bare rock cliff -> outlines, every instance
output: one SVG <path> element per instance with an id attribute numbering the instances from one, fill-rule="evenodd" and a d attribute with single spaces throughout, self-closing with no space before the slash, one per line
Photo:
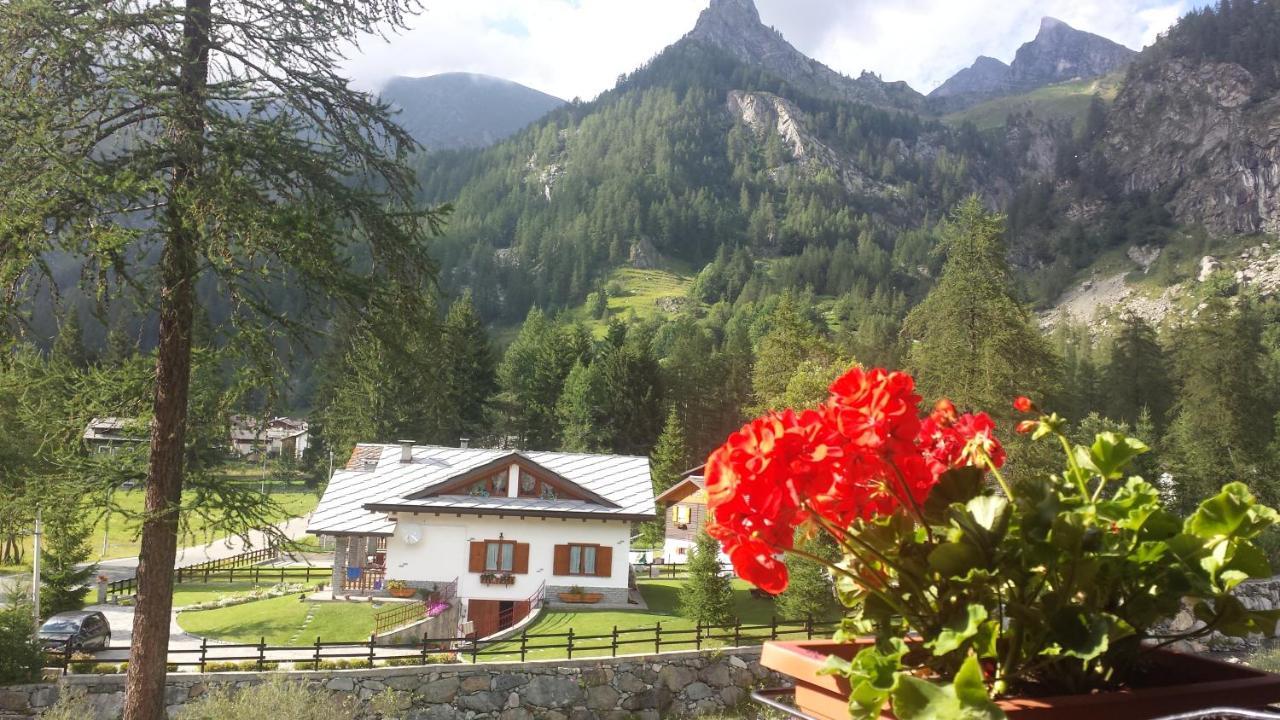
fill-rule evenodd
<path id="1" fill-rule="evenodd" d="M 1217 233 L 1280 233 L 1280 96 L 1254 101 L 1254 78 L 1244 67 L 1229 63 L 1191 64 L 1180 59 L 1159 66 L 1151 78 L 1125 84 L 1112 109 L 1102 150 L 1124 193 L 1147 192 L 1170 194 L 1169 208 L 1181 223 L 1200 224 Z"/>

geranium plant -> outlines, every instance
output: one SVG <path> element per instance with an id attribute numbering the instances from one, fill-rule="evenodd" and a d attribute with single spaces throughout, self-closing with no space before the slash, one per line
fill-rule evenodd
<path id="1" fill-rule="evenodd" d="M 1016 430 L 1062 446 L 1065 469 L 1012 482 L 1001 472 L 1006 455 L 987 413 L 960 413 L 944 399 L 922 418 L 912 377 L 904 373 L 854 368 L 831 385 L 829 399 L 818 408 L 771 413 L 744 426 L 709 456 L 706 472 L 710 534 L 721 541 L 739 576 L 774 594 L 785 589 L 788 579 L 782 552 L 805 553 L 796 543 L 798 534 L 828 533 L 840 546 L 844 559 L 835 563 L 809 556 L 829 567 L 846 612 L 836 639 L 875 638 L 850 661 L 831 657 L 824 672 L 846 676 L 851 685 L 850 709 L 853 717 L 874 718 L 889 706 L 898 718 L 1001 717 L 993 698 L 1087 693 L 1143 683 L 1145 652 L 1216 630 L 1235 635 L 1275 632 L 1276 613 L 1250 612 L 1230 592 L 1245 578 L 1271 576 L 1267 558 L 1252 542 L 1278 515 L 1257 502 L 1242 483 L 1229 483 L 1184 520 L 1166 511 L 1153 484 L 1125 472 L 1129 462 L 1149 449 L 1137 439 L 1101 432 L 1088 447 L 1070 442 L 1061 417 L 1042 413 L 1024 396 L 1014 406 L 1030 416 Z M 1191 602 L 1204 625 L 1182 634 L 1158 630 L 1186 603 Z"/>

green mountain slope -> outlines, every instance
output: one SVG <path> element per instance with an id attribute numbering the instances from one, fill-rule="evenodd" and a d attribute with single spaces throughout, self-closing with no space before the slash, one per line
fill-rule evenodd
<path id="1" fill-rule="evenodd" d="M 1077 125 L 1083 122 L 1094 95 L 1109 103 L 1114 100 L 1123 80 L 1123 73 L 1113 73 L 1102 77 L 1061 83 L 1045 86 L 1022 94 L 999 97 L 947 115 L 942 117 L 945 122 L 956 125 L 966 122 L 972 123 L 981 131 L 1005 126 L 1009 116 L 1029 113 L 1038 118 L 1048 120 L 1070 119 Z"/>

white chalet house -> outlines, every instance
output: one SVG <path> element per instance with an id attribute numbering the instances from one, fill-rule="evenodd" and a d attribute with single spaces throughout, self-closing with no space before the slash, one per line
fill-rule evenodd
<path id="1" fill-rule="evenodd" d="M 426 446 L 405 442 L 398 445 L 359 444 L 345 467 L 334 473 L 310 521 L 307 532 L 336 539 L 332 587 L 336 596 L 382 594 L 388 580 L 401 580 L 414 587 L 438 590 L 456 582 L 456 596 L 477 637 L 484 637 L 516 624 L 542 603 L 575 586 L 604 596 L 603 603 L 626 604 L 630 583 L 629 551 L 632 522 L 656 518 L 648 460 L 642 457 Z"/>

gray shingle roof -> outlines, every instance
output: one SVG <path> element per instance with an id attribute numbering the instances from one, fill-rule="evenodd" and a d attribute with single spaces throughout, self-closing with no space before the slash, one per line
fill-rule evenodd
<path id="1" fill-rule="evenodd" d="M 386 508 L 398 507 L 473 513 L 485 511 L 538 514 L 560 513 L 605 518 L 612 516 L 627 518 L 655 516 L 655 510 L 648 461 L 645 457 L 544 452 L 522 452 L 517 455 L 615 504 L 616 508 L 577 500 L 561 499 L 477 497 L 466 495 L 444 495 L 413 499 L 408 497 L 482 466 L 516 454 L 507 450 L 414 445 L 411 463 L 400 463 L 401 446 L 360 444 L 353 453 L 366 461 L 335 472 L 309 523 L 307 532 L 319 534 L 391 534 L 396 524 L 386 516 Z M 377 511 L 367 509 L 371 504 L 382 509 Z"/>

